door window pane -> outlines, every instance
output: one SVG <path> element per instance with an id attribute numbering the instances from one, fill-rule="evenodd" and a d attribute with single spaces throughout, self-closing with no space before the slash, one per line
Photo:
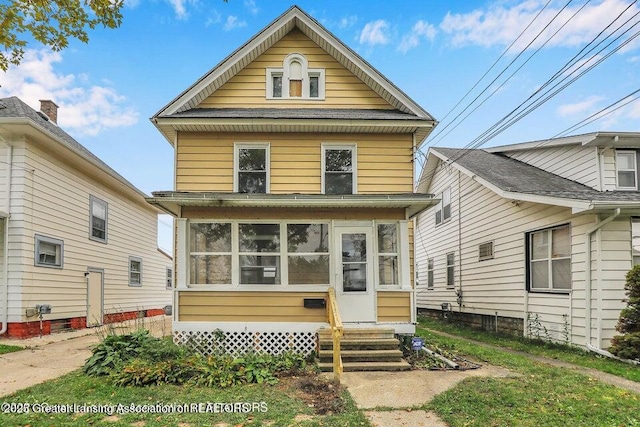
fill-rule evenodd
<path id="1" fill-rule="evenodd" d="M 343 291 L 346 292 L 367 291 L 366 281 L 367 283 L 367 267 L 366 263 L 350 263 L 346 264 L 343 264 Z"/>
<path id="2" fill-rule="evenodd" d="M 343 262 L 366 262 L 366 234 L 362 233 L 356 233 L 354 234 L 342 234 L 342 258 Z"/>

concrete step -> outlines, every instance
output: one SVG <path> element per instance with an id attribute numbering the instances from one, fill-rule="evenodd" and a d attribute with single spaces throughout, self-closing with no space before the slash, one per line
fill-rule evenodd
<path id="1" fill-rule="evenodd" d="M 396 338 L 376 339 L 348 339 L 342 338 L 340 342 L 341 346 L 341 350 L 392 350 L 399 349 L 399 342 Z M 319 343 L 320 350 L 331 350 L 333 347 L 333 340 L 325 340 L 321 339 Z"/>
<path id="2" fill-rule="evenodd" d="M 402 361 L 403 353 L 397 349 L 395 350 L 368 350 L 366 351 L 342 350 L 341 355 L 343 362 L 397 362 Z M 318 356 L 321 363 L 322 362 L 326 362 L 331 363 L 333 359 L 333 350 L 321 350 Z"/>
<path id="3" fill-rule="evenodd" d="M 403 371 L 411 369 L 411 365 L 406 362 L 402 361 L 400 362 L 343 362 L 343 368 L 344 372 L 369 371 Z M 331 363 L 321 362 L 317 364 L 322 372 L 333 372 L 333 364 Z"/>
<path id="4" fill-rule="evenodd" d="M 395 334 L 394 329 L 386 328 L 345 328 L 343 334 L 343 339 L 385 339 L 394 338 Z M 318 331 L 319 336 L 321 340 L 327 339 L 331 339 L 331 330 L 327 328 L 323 328 Z"/>

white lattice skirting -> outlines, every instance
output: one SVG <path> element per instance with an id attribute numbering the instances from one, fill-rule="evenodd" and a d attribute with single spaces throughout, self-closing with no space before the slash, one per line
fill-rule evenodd
<path id="1" fill-rule="evenodd" d="M 251 352 L 259 353 L 278 354 L 289 352 L 299 353 L 307 356 L 316 349 L 316 332 L 278 332 L 270 331 L 266 332 L 250 331 L 223 331 L 219 329 L 210 331 L 194 330 L 181 330 L 174 328 L 173 337 L 175 343 L 190 346 L 203 355 L 211 355 L 230 354 L 236 356 Z"/>

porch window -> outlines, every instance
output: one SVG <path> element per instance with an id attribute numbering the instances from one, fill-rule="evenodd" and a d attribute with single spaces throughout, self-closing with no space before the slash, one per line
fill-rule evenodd
<path id="1" fill-rule="evenodd" d="M 636 150 L 616 150 L 616 163 L 617 185 L 617 189 L 628 190 L 637 190 L 637 179 L 638 171 L 636 157 Z"/>
<path id="2" fill-rule="evenodd" d="M 329 270 L 329 237 L 328 224 L 287 224 L 287 254 L 288 276 L 289 284 L 300 285 L 327 285 L 330 283 Z"/>
<path id="3" fill-rule="evenodd" d="M 239 224 L 239 254 L 240 276 L 240 284 L 280 284 L 281 279 L 280 268 L 280 224 Z"/>
<path id="4" fill-rule="evenodd" d="M 231 223 L 191 223 L 189 240 L 190 250 L 190 283 L 193 285 L 202 285 L 209 284 L 214 285 L 227 284 L 231 284 L 232 259 L 231 230 Z"/>
<path id="5" fill-rule="evenodd" d="M 529 270 L 528 279 L 530 291 L 549 291 L 558 290 L 563 291 L 571 289 L 571 242 L 570 225 L 560 226 L 529 233 L 527 234 L 528 254 L 527 252 Z"/>
<path id="6" fill-rule="evenodd" d="M 63 268 L 63 240 L 43 236 L 35 234 L 35 265 L 40 267 Z"/>
<path id="7" fill-rule="evenodd" d="M 356 184 L 356 165 L 355 146 L 323 146 L 323 188 L 322 190 L 324 194 L 355 194 Z"/>
<path id="8" fill-rule="evenodd" d="M 398 232 L 396 224 L 378 224 L 378 253 L 379 275 L 379 285 L 398 285 Z"/>
<path id="9" fill-rule="evenodd" d="M 234 184 L 235 186 L 234 191 L 241 193 L 267 193 L 269 190 L 269 148 L 267 144 L 258 144 L 254 145 L 246 144 L 237 144 L 235 157 L 236 165 L 236 172 Z"/>
<path id="10" fill-rule="evenodd" d="M 90 239 L 105 243 L 107 242 L 107 219 L 108 203 L 93 196 L 90 196 Z"/>

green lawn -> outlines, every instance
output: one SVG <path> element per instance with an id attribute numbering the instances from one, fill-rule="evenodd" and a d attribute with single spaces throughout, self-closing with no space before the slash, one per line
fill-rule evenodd
<path id="1" fill-rule="evenodd" d="M 640 383 L 640 366 L 632 365 L 602 356 L 574 347 L 507 335 L 499 335 L 453 323 L 422 317 L 419 320 L 419 328 L 422 327 L 444 332 L 511 349 L 525 352 L 531 354 L 555 359 L 581 366 L 598 370 L 629 379 Z"/>
<path id="2" fill-rule="evenodd" d="M 0 354 L 4 354 L 17 351 L 23 350 L 23 347 L 8 345 L 0 344 Z"/>
<path id="3" fill-rule="evenodd" d="M 226 423 L 231 426 L 243 425 L 260 426 L 370 426 L 367 418 L 357 409 L 348 392 L 343 392 L 344 410 L 336 415 L 316 415 L 313 408 L 302 398 L 303 390 L 290 384 L 293 380 L 283 380 L 280 384 L 273 386 L 255 384 L 231 387 L 224 389 L 190 386 L 115 387 L 103 378 L 87 377 L 78 371 L 53 381 L 32 387 L 0 400 L 3 406 L 0 415 L 0 425 L 4 427 L 13 426 L 73 426 L 83 427 L 88 425 L 157 427 L 164 426 L 199 426 Z M 196 413 L 174 410 L 170 413 L 96 414 L 49 414 L 41 412 L 45 409 L 44 402 L 51 408 L 62 408 L 60 404 L 114 405 L 129 408 L 133 405 L 144 405 L 148 408 L 156 404 L 195 407 L 198 403 L 206 413 Z M 216 413 L 215 403 L 256 403 L 256 410 L 245 413 Z M 30 412 L 25 414 L 5 413 L 13 403 L 18 404 L 14 410 L 25 404 L 29 405 Z M 224 406 L 217 406 L 218 410 L 224 410 Z M 239 410 L 249 409 L 240 405 Z"/>
<path id="4" fill-rule="evenodd" d="M 452 352 L 458 352 L 479 361 L 508 368 L 515 374 L 512 378 L 469 378 L 452 389 L 438 396 L 422 408 L 435 412 L 452 427 L 461 426 L 598 426 L 625 427 L 640 426 L 640 395 L 608 385 L 569 370 L 534 362 L 529 358 L 479 346 L 462 339 L 443 337 L 420 328 L 417 333 L 426 338 L 427 342 Z M 476 333 L 473 338 L 478 339 L 480 334 Z"/>

